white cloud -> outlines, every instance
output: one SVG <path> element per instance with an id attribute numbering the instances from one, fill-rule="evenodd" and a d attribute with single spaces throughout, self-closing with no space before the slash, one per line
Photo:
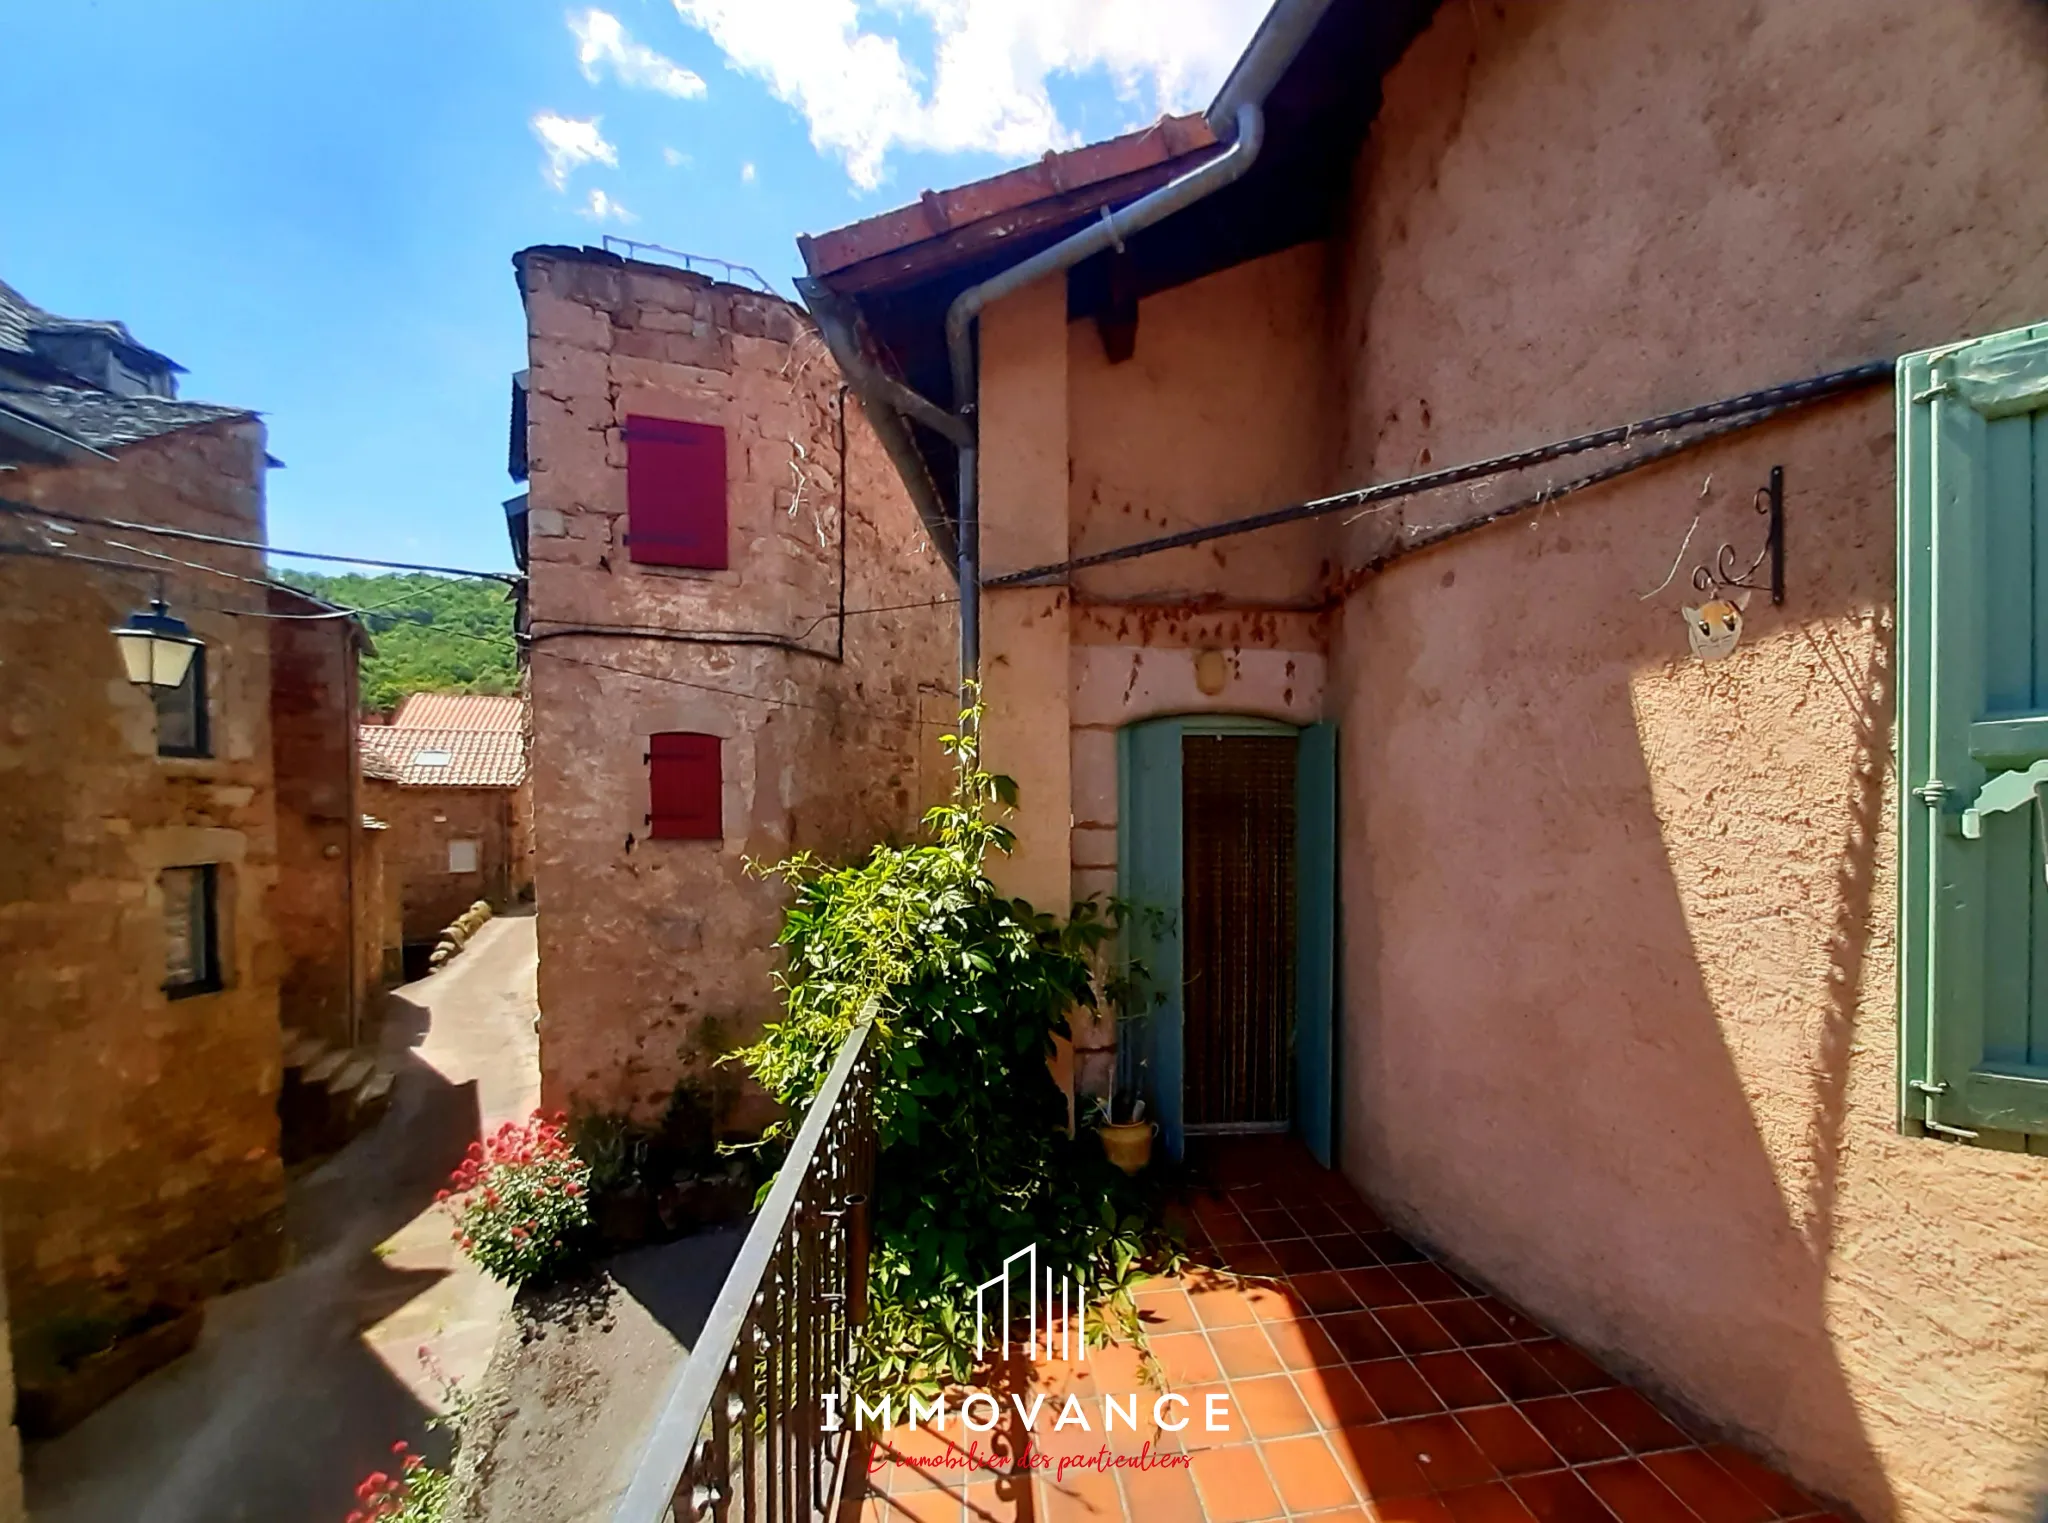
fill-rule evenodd
<path id="1" fill-rule="evenodd" d="M 740 177 L 742 183 L 749 184 L 755 183 L 757 176 L 757 167 L 752 161 L 742 163 Z"/>
<path id="2" fill-rule="evenodd" d="M 631 38 L 615 15 L 593 8 L 566 16 L 567 24 L 579 43 L 578 58 L 584 77 L 595 84 L 607 65 L 621 85 L 650 89 L 677 98 L 702 97 L 707 87 L 700 76 Z"/>
<path id="3" fill-rule="evenodd" d="M 564 190 L 569 175 L 584 163 L 599 162 L 615 168 L 618 162 L 616 148 L 603 138 L 599 129 L 601 118 L 581 119 L 569 118 L 544 110 L 531 119 L 532 130 L 543 145 L 547 160 L 543 173 L 556 190 Z"/>
<path id="4" fill-rule="evenodd" d="M 673 168 L 689 166 L 692 162 L 691 156 L 680 151 L 671 146 L 664 146 L 662 153 L 664 161 L 668 166 Z"/>
<path id="5" fill-rule="evenodd" d="M 1076 143 L 1076 133 L 1060 121 L 1046 87 L 1050 77 L 1104 71 L 1135 119 L 1197 107 L 1218 87 L 1267 8 L 1268 0 L 1184 0 L 1169 9 L 1152 0 L 884 0 L 883 9 L 925 24 L 936 41 L 930 79 L 908 63 L 896 37 L 865 28 L 860 0 L 672 0 L 680 17 L 710 35 L 735 69 L 758 78 L 808 121 L 814 147 L 842 159 L 854 184 L 868 190 L 880 183 L 888 154 L 897 147 L 947 152 L 981 150 L 1020 160 Z"/>
<path id="6" fill-rule="evenodd" d="M 578 214 L 594 221 L 602 222 L 609 220 L 628 225 L 638 220 L 635 214 L 612 199 L 601 189 L 591 188 L 585 206 L 579 209 Z"/>

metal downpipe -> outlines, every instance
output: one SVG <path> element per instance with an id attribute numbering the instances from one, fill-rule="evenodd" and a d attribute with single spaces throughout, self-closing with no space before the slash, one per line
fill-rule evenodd
<path id="1" fill-rule="evenodd" d="M 972 432 L 973 441 L 959 446 L 957 561 L 960 607 L 960 664 L 963 693 L 978 679 L 981 648 L 978 475 L 977 371 L 974 346 L 976 320 L 987 306 L 1051 274 L 1062 272 L 1098 253 L 1123 246 L 1124 240 L 1230 185 L 1250 169 L 1264 143 L 1264 115 L 1258 103 L 1247 102 L 1236 108 L 1234 140 L 1226 151 L 1119 211 L 1105 210 L 1098 221 L 958 295 L 946 311 L 945 327 L 954 398 L 961 422 Z"/>

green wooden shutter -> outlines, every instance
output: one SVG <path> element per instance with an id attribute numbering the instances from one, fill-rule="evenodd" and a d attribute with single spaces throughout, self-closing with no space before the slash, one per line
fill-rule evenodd
<path id="1" fill-rule="evenodd" d="M 1176 717 L 1131 724 L 1118 732 L 1119 798 L 1118 831 L 1119 896 L 1139 911 L 1126 923 L 1125 953 L 1145 968 L 1144 994 L 1154 1002 L 1118 1062 L 1124 1082 L 1137 1082 L 1160 1129 L 1162 1144 L 1170 1157 L 1182 1157 L 1182 982 L 1181 927 L 1183 903 L 1182 722 Z M 1142 1062 L 1142 1078 L 1133 1070 Z"/>
<path id="2" fill-rule="evenodd" d="M 1335 1128 L 1334 955 L 1336 934 L 1337 776 L 1337 739 L 1335 725 L 1321 722 L 1302 729 L 1299 738 L 1296 779 L 1297 874 L 1295 1039 L 1297 1128 L 1308 1148 L 1325 1167 L 1334 1167 Z"/>
<path id="3" fill-rule="evenodd" d="M 1899 366 L 1901 885 L 1901 1109 L 1908 1125 L 1943 1135 L 1973 1137 L 1981 1130 L 2048 1134 L 2048 864 L 2044 857 L 2048 804 L 2048 324 L 1906 357 Z"/>

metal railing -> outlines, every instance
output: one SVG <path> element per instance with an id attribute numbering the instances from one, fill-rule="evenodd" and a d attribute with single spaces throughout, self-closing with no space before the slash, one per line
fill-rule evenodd
<path id="1" fill-rule="evenodd" d="M 817 1523 L 835 1510 L 853 1450 L 851 1424 L 826 1432 L 826 1395 L 845 1409 L 854 1330 L 865 1320 L 874 1146 L 869 1026 L 863 1023 L 848 1037 L 807 1114 L 643 1451 L 613 1523 Z"/>

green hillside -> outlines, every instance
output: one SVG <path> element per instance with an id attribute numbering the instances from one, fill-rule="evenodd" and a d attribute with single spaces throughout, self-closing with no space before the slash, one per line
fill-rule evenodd
<path id="1" fill-rule="evenodd" d="M 363 609 L 377 652 L 362 664 L 361 701 L 366 710 L 389 710 L 413 692 L 441 690 L 503 695 L 518 690 L 513 622 L 514 607 L 507 587 L 497 582 L 413 573 L 369 575 L 329 575 L 273 570 L 278 579 L 335 604 Z"/>

